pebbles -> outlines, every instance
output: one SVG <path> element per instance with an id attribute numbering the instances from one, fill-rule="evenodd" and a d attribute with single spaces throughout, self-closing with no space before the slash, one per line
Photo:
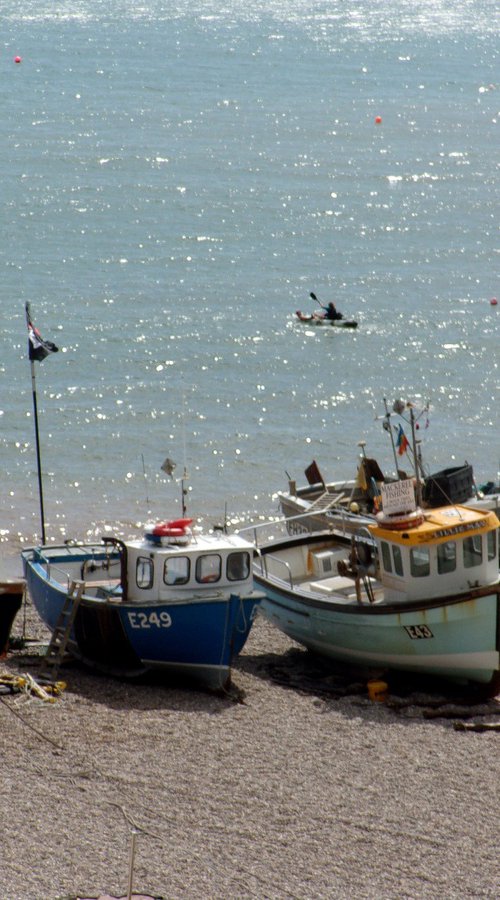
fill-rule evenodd
<path id="1" fill-rule="evenodd" d="M 135 831 L 133 893 L 172 898 L 305 898 L 496 898 L 498 894 L 498 734 L 487 732 L 456 733 L 453 718 L 425 718 L 419 705 L 396 708 L 367 700 L 362 682 L 350 681 L 322 673 L 311 658 L 259 617 L 233 674 L 234 690 L 224 698 L 157 681 L 135 685 L 101 677 L 71 663 L 60 672 L 68 687 L 55 704 L 13 694 L 0 702 L 0 750 L 2 762 L 0 894 L 8 900 L 56 900 L 127 894 L 132 836 Z M 3 661 L 6 671 L 19 673 L 28 662 L 36 679 L 36 660 L 16 652 Z M 42 638 L 47 635 L 32 609 L 28 609 L 27 636 Z M 21 615 L 13 633 L 23 627 Z"/>

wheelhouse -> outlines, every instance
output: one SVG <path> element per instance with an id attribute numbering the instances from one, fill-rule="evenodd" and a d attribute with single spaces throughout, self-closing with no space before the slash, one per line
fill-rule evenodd
<path id="1" fill-rule="evenodd" d="M 154 546 L 147 540 L 129 543 L 127 547 L 127 597 L 130 602 L 143 602 L 148 594 L 155 593 L 160 600 L 165 596 L 171 599 L 173 591 L 181 597 L 188 591 L 192 593 L 212 585 L 215 591 L 236 593 L 247 592 L 252 586 L 252 549 L 248 542 L 236 536 L 207 535 L 200 539 L 193 538 L 189 544 Z"/>
<path id="2" fill-rule="evenodd" d="M 406 527 L 394 526 L 389 517 L 381 517 L 375 525 L 370 525 L 369 529 L 377 544 L 380 579 L 383 585 L 386 602 L 402 602 L 448 596 L 498 582 L 498 531 L 499 521 L 494 513 L 461 506 L 450 506 L 424 512 L 414 523 L 410 520 Z"/>

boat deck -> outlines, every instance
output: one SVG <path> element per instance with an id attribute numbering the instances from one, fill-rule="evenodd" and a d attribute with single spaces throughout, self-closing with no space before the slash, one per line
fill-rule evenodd
<path id="1" fill-rule="evenodd" d="M 334 599 L 338 602 L 349 604 L 360 602 L 356 591 L 356 584 L 353 578 L 337 575 L 319 579 L 308 576 L 293 579 L 293 589 L 310 592 Z M 384 603 L 384 591 L 380 582 L 370 576 L 366 581 L 369 586 L 372 599 L 368 597 L 364 580 L 359 582 L 361 602 Z"/>

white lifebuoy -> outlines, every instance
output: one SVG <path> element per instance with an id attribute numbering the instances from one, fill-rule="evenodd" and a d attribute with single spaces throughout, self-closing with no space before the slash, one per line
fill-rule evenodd
<path id="1" fill-rule="evenodd" d="M 422 524 L 425 520 L 425 516 L 422 510 L 419 508 L 410 512 L 393 515 L 385 514 L 382 512 L 377 513 L 376 518 L 378 524 L 383 528 L 391 530 L 403 530 L 416 527 Z"/>

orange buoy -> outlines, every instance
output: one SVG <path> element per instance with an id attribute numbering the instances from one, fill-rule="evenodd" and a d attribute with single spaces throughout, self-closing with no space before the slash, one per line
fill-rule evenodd
<path id="1" fill-rule="evenodd" d="M 369 680 L 367 684 L 369 699 L 375 702 L 383 702 L 387 699 L 388 693 L 388 684 L 383 680 Z"/>

